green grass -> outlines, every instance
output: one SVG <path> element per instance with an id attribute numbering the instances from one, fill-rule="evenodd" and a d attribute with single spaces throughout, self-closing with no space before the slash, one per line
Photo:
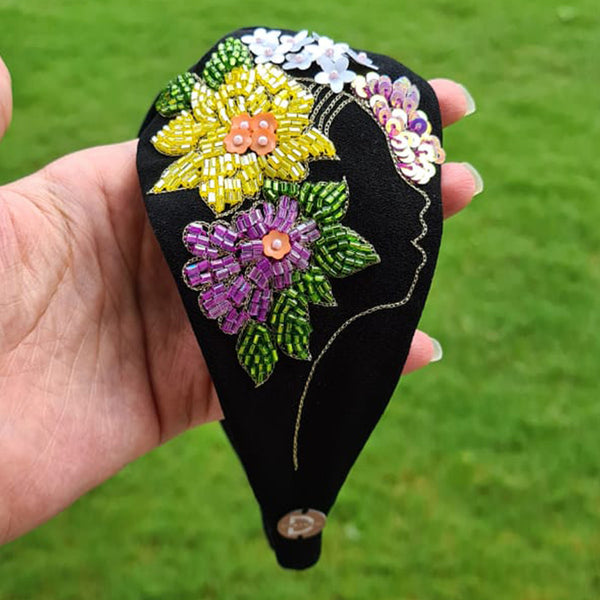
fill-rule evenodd
<path id="1" fill-rule="evenodd" d="M 598 181 L 600 17 L 596 0 L 573 0 L 570 7 L 543 0 L 457 0 L 341 2 L 334 6 L 320 0 L 281 2 L 218 0 L 125 3 L 121 0 L 0 0 L 0 50 L 13 72 L 16 109 L 13 126 L 0 148 L 0 182 L 23 175 L 62 154 L 83 147 L 132 137 L 153 95 L 171 76 L 194 62 L 217 37 L 240 25 L 264 23 L 271 26 L 310 27 L 356 46 L 392 54 L 426 76 L 449 76 L 466 84 L 478 100 L 479 114 L 448 130 L 445 144 L 451 160 L 470 160 L 482 171 L 487 190 L 466 213 L 448 223 L 437 275 L 422 326 L 442 341 L 446 353 L 442 362 L 405 380 L 350 477 L 330 518 L 321 564 L 307 573 L 278 570 L 262 536 L 257 509 L 238 463 L 216 424 L 193 431 L 137 462 L 46 525 L 0 550 L 0 600 L 134 599 L 139 600 L 301 600 L 592 600 L 600 597 L 600 410 L 598 399 L 600 252 Z"/>

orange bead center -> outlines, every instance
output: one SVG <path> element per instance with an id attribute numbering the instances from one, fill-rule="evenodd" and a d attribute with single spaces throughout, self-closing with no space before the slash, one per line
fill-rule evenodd
<path id="1" fill-rule="evenodd" d="M 265 256 L 279 260 L 285 257 L 291 251 L 291 246 L 288 234 L 277 230 L 273 230 L 262 238 L 263 252 Z"/>
<path id="2" fill-rule="evenodd" d="M 252 117 L 247 113 L 243 113 L 232 118 L 230 130 L 224 140 L 225 149 L 230 153 L 243 154 L 249 150 L 261 155 L 265 155 L 271 152 L 276 148 L 277 142 L 277 137 L 276 132 L 278 125 L 277 120 L 273 114 L 269 112 L 263 112 Z"/>

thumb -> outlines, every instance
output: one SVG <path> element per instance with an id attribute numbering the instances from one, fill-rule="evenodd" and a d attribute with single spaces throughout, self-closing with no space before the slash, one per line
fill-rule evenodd
<path id="1" fill-rule="evenodd" d="M 11 79 L 8 69 L 0 56 L 0 139 L 3 137 L 10 123 L 12 115 L 12 102 Z"/>

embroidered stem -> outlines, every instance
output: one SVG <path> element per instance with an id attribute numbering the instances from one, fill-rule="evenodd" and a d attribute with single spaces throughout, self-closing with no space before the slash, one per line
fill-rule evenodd
<path id="1" fill-rule="evenodd" d="M 419 214 L 419 220 L 423 229 L 417 237 L 411 240 L 411 244 L 422 254 L 422 262 L 417 266 L 413 280 L 406 295 L 400 301 L 374 306 L 352 316 L 335 331 L 314 361 L 306 381 L 299 401 L 294 431 L 292 450 L 293 470 L 298 471 L 299 467 L 298 450 L 302 416 L 308 391 L 319 363 L 341 333 L 350 325 L 362 317 L 384 310 L 395 309 L 405 305 L 411 298 L 419 279 L 420 273 L 426 264 L 428 259 L 426 252 L 419 243 L 427 234 L 428 228 L 424 216 L 431 205 L 431 201 L 427 193 L 410 182 L 400 171 L 396 169 L 403 181 L 424 198 L 425 203 Z M 348 104 L 352 100 L 363 110 L 372 116 L 370 108 L 346 92 L 342 93 L 349 98 Z M 393 160 L 393 150 L 386 135 L 389 150 Z M 332 119 L 333 120 L 342 107 L 341 106 Z M 381 124 L 377 124 L 383 129 Z"/>
<path id="2" fill-rule="evenodd" d="M 342 102 L 338 103 L 337 107 L 329 117 L 323 126 L 323 131 L 325 135 L 328 135 L 329 130 L 332 124 L 335 120 L 338 115 L 343 109 L 355 100 L 352 98 L 345 98 Z"/>

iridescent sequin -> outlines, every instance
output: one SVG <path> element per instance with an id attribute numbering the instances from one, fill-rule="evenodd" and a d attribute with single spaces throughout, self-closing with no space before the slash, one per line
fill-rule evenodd
<path id="1" fill-rule="evenodd" d="M 356 95 L 369 105 L 371 112 L 386 134 L 395 159 L 397 169 L 409 180 L 420 185 L 427 184 L 436 173 L 435 165 L 442 164 L 446 157 L 438 137 L 432 134 L 432 127 L 426 112 L 419 110 L 420 94 L 418 87 L 412 84 L 406 76 L 393 81 L 387 76 L 371 72 L 364 77 L 357 77 L 351 84 Z"/>

